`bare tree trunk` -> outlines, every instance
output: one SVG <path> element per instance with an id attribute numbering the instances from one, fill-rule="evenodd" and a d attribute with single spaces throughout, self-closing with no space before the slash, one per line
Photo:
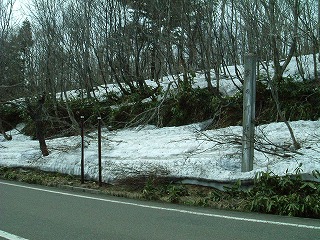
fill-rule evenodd
<path id="1" fill-rule="evenodd" d="M 79 123 L 76 120 L 73 113 L 71 108 L 69 102 L 68 96 L 66 88 L 65 88 L 63 92 L 65 100 L 65 102 L 64 102 L 66 107 L 69 118 L 71 122 L 71 128 L 72 128 L 74 133 L 78 134 L 80 131 Z"/>
<path id="2" fill-rule="evenodd" d="M 274 83 L 276 80 L 275 78 L 271 80 L 271 90 L 272 96 L 275 102 L 278 114 L 279 114 L 281 121 L 283 121 L 287 127 L 289 131 L 293 144 L 295 150 L 297 150 L 301 148 L 301 146 L 297 140 L 296 139 L 293 130 L 290 125 L 285 116 L 285 114 L 281 109 L 278 94 L 278 92 L 276 86 L 275 87 Z"/>
<path id="3" fill-rule="evenodd" d="M 0 131 L 2 135 L 3 135 L 5 139 L 9 141 L 12 140 L 12 136 L 7 134 L 6 133 L 3 127 L 2 123 L 2 119 L 0 117 Z"/>
<path id="4" fill-rule="evenodd" d="M 49 153 L 45 140 L 44 132 L 45 128 L 43 120 L 43 107 L 45 100 L 45 94 L 44 94 L 38 99 L 37 104 L 37 106 L 32 106 L 28 99 L 26 99 L 27 109 L 30 116 L 33 121 L 34 121 L 36 130 L 36 137 L 38 140 L 40 145 L 40 149 L 42 153 L 43 156 L 47 156 L 50 154 Z"/>
<path id="5" fill-rule="evenodd" d="M 320 81 L 320 79 L 318 75 L 317 64 L 318 66 L 317 59 L 317 52 L 320 50 L 318 50 L 319 48 L 317 44 L 315 43 L 313 47 L 313 64 L 314 76 L 316 81 Z M 316 43 L 316 40 L 315 41 Z"/>
<path id="6" fill-rule="evenodd" d="M 274 71 L 275 69 L 274 76 L 271 78 L 268 76 L 271 89 L 272 97 L 275 102 L 277 111 L 279 115 L 281 120 L 285 123 L 289 131 L 293 144 L 294 149 L 298 150 L 301 146 L 296 139 L 293 131 L 290 125 L 285 116 L 285 113 L 281 109 L 280 103 L 278 95 L 278 89 L 277 87 L 282 78 L 283 74 L 290 62 L 295 52 L 296 52 L 298 36 L 299 11 L 300 1 L 296 0 L 290 5 L 291 9 L 287 9 L 292 11 L 293 19 L 292 42 L 291 41 L 289 52 L 285 53 L 286 57 L 284 62 L 281 66 L 281 56 L 279 44 L 280 45 L 278 40 L 280 37 L 280 33 L 277 28 L 279 23 L 278 21 L 279 15 L 277 1 L 273 0 L 267 1 L 261 1 L 262 4 L 268 16 L 269 23 L 271 28 L 270 46 L 272 51 L 273 57 Z"/>
<path id="7" fill-rule="evenodd" d="M 278 6 L 276 0 L 270 0 L 268 5 L 266 2 L 262 1 L 263 7 L 264 5 L 265 10 L 268 14 L 269 19 L 269 23 L 271 27 L 271 33 L 270 44 L 273 56 L 274 69 L 275 71 L 273 79 L 278 83 L 282 78 L 283 74 L 290 62 L 293 56 L 296 51 L 297 45 L 298 32 L 299 16 L 299 12 L 300 0 L 294 0 L 291 11 L 292 11 L 293 17 L 292 40 L 289 51 L 287 55 L 283 64 L 281 66 L 281 55 L 279 49 L 279 43 L 278 38 L 280 38 L 280 34 L 277 28 L 277 23 L 278 25 L 277 18 L 279 17 L 276 9 Z"/>

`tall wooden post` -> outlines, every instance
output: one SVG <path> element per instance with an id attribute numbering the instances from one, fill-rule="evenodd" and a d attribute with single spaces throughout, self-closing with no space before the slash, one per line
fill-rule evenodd
<path id="1" fill-rule="evenodd" d="M 241 168 L 242 172 L 247 172 L 253 170 L 254 146 L 254 139 L 255 117 L 255 110 L 256 88 L 256 56 L 253 54 L 249 54 L 245 56 L 244 76 L 243 101 L 243 125 L 242 148 L 242 164 Z"/>
<path id="2" fill-rule="evenodd" d="M 101 157 L 102 159 L 101 153 L 101 149 L 102 151 L 101 146 L 101 117 L 96 118 L 98 119 L 98 176 L 99 186 L 102 186 L 102 164 Z"/>
<path id="3" fill-rule="evenodd" d="M 84 182 L 84 116 L 81 116 L 81 123 L 80 121 L 81 127 L 81 184 L 85 183 Z"/>

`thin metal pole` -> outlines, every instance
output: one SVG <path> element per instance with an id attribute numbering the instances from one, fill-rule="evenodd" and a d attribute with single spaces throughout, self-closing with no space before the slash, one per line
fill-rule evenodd
<path id="1" fill-rule="evenodd" d="M 79 117 L 81 118 L 81 125 L 80 123 L 81 127 L 81 184 L 85 183 L 84 182 L 84 116 Z"/>
<path id="2" fill-rule="evenodd" d="M 98 157 L 99 173 L 99 186 L 103 185 L 102 184 L 102 169 L 101 164 L 102 166 L 101 159 L 101 117 L 98 117 Z"/>
<path id="3" fill-rule="evenodd" d="M 249 54 L 245 56 L 244 82 L 243 95 L 243 126 L 242 149 L 242 164 L 241 168 L 242 172 L 247 172 L 253 170 L 254 147 L 255 115 L 256 88 L 256 56 L 253 54 Z"/>

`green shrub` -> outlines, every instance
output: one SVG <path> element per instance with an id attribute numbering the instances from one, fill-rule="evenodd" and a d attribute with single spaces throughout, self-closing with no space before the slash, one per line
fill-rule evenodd
<path id="1" fill-rule="evenodd" d="M 191 89 L 188 91 L 182 91 L 177 93 L 177 95 L 166 101 L 164 106 L 162 110 L 163 122 L 165 126 L 178 126 L 206 120 L 212 117 L 214 110 L 210 104 L 213 100 L 216 97 L 206 89 L 196 88 L 198 89 Z"/>
<path id="2" fill-rule="evenodd" d="M 146 124 L 153 124 L 160 127 L 165 126 L 178 126 L 213 119 L 212 127 L 217 128 L 242 124 L 242 103 L 243 93 L 239 92 L 233 96 L 223 96 L 217 97 L 207 89 L 202 89 L 198 88 L 194 89 L 182 86 L 180 90 L 173 94 L 169 94 L 164 102 L 160 103 L 155 100 L 159 90 L 145 93 L 135 92 L 129 95 L 118 96 L 117 94 L 109 93 L 104 100 L 98 100 L 94 98 L 74 99 L 70 99 L 68 103 L 74 116 L 76 121 L 80 123 L 80 117 L 82 114 L 85 118 L 87 130 L 91 130 L 96 129 L 97 121 L 97 116 L 102 117 L 103 122 L 113 129 Z M 313 82 L 297 82 L 290 78 L 284 78 L 284 80 L 278 84 L 278 91 L 281 105 L 281 109 L 285 114 L 287 119 L 292 121 L 297 120 L 316 120 L 320 118 L 320 87 Z M 72 123 L 68 116 L 68 112 L 66 107 L 66 103 L 62 101 L 54 101 L 48 98 L 45 103 L 44 107 L 45 137 L 80 134 L 71 127 Z M 258 80 L 257 84 L 256 115 L 256 125 L 278 121 L 279 118 L 275 104 L 267 85 Z M 24 131 L 27 135 L 34 136 L 35 132 L 34 124 L 28 116 L 25 110 L 21 106 L 8 104 L 2 104 L 0 107 L 0 113 L 6 130 L 12 129 L 17 124 L 22 122 L 27 123 Z M 142 101 L 145 97 L 152 95 L 151 100 L 147 102 Z"/>
<path id="3" fill-rule="evenodd" d="M 0 104 L 0 115 L 2 120 L 2 124 L 5 131 L 11 130 L 12 129 L 18 124 L 22 122 L 23 122 L 24 116 L 24 109 L 19 107 L 18 105 L 12 104 Z"/>
<path id="4" fill-rule="evenodd" d="M 155 176 L 150 176 L 147 180 L 144 187 L 142 191 L 143 198 L 147 199 L 148 200 L 157 200 L 164 199 L 169 202 L 174 203 L 179 203 L 182 196 L 187 196 L 189 195 L 188 190 L 184 185 L 170 183 L 166 180 L 164 179 L 158 178 Z"/>
<path id="5" fill-rule="evenodd" d="M 188 194 L 188 191 L 186 187 L 182 185 L 175 185 L 170 184 L 169 186 L 168 184 L 166 191 L 168 198 L 169 202 L 174 203 L 179 203 L 180 201 L 180 197 L 189 195 Z"/>
<path id="6" fill-rule="evenodd" d="M 155 179 L 152 177 L 148 179 L 142 192 L 143 197 L 148 200 L 158 200 L 160 199 L 159 192 L 157 188 L 154 183 Z"/>
<path id="7" fill-rule="evenodd" d="M 320 116 L 320 89 L 318 85 L 313 81 L 298 82 L 293 80 L 292 78 L 285 78 L 283 82 L 280 83 L 279 88 L 279 99 L 282 105 L 282 110 L 285 112 L 287 119 L 294 120 L 317 120 Z"/>
<path id="8" fill-rule="evenodd" d="M 320 218 L 320 183 L 303 181 L 301 175 L 292 175 L 278 176 L 269 172 L 259 174 L 255 181 L 254 187 L 248 194 L 251 201 L 250 210 L 259 212 L 277 214 L 293 216 L 304 217 Z"/>

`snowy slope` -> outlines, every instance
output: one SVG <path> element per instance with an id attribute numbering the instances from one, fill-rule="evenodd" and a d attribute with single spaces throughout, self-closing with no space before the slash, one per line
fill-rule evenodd
<path id="1" fill-rule="evenodd" d="M 302 164 L 300 171 L 310 173 L 314 170 L 320 170 L 320 121 L 298 121 L 291 123 L 295 134 L 302 147 L 298 152 L 291 152 L 291 142 L 288 130 L 284 123 L 273 123 L 256 127 L 257 150 L 255 151 L 254 170 L 246 173 L 241 173 L 241 141 L 242 127 L 236 126 L 214 130 L 201 131 L 201 123 L 186 126 L 157 128 L 153 126 L 146 126 L 134 129 L 126 129 L 114 131 L 102 130 L 102 141 L 103 181 L 112 182 L 120 178 L 137 175 L 154 173 L 176 177 L 189 178 L 198 178 L 219 181 L 230 181 L 240 179 L 253 179 L 258 172 L 265 171 L 271 171 L 279 175 L 296 172 L 298 167 Z M 80 136 L 69 137 L 47 140 L 50 155 L 42 158 L 37 141 L 32 140 L 18 132 L 24 125 L 18 125 L 16 129 L 7 133 L 13 136 L 13 141 L 6 141 L 0 135 L 0 166 L 33 167 L 48 171 L 57 171 L 63 173 L 80 175 L 81 143 Z M 86 136 L 85 161 L 85 173 L 87 177 L 97 179 L 98 169 L 97 132 L 92 132 Z M 221 87 L 225 94 L 235 94 L 236 88 L 229 77 L 221 80 Z M 285 75 L 297 76 L 294 59 L 290 64 Z M 194 86 L 205 87 L 204 75 L 198 74 Z M 173 79 L 169 76 L 163 84 L 164 90 Z M 77 91 L 69 91 L 69 97 L 74 97 L 78 95 Z M 234 68 L 229 66 L 231 77 L 234 73 Z M 109 88 L 117 91 L 115 85 L 110 84 Z M 306 61 L 312 57 L 308 56 Z"/>
<path id="2" fill-rule="evenodd" d="M 270 141 L 279 146 L 276 155 L 263 153 L 255 150 L 254 170 L 247 173 L 241 173 L 241 146 L 239 140 L 243 129 L 238 126 L 215 130 L 200 131 L 197 124 L 179 127 L 173 127 L 157 128 L 152 125 L 137 129 L 127 129 L 109 132 L 106 128 L 102 130 L 102 153 L 103 181 L 110 182 L 125 177 L 153 173 L 177 177 L 198 178 L 220 181 L 227 181 L 239 179 L 252 179 L 259 171 L 272 171 L 276 174 L 283 175 L 287 172 L 294 173 L 296 168 L 302 163 L 301 170 L 306 173 L 310 173 L 314 170 L 320 170 L 320 121 L 299 121 L 291 123 L 297 138 L 303 146 L 298 153 L 286 152 L 286 157 L 279 156 L 285 153 L 280 146 L 289 147 L 291 142 L 287 128 L 283 123 L 274 123 L 257 127 L 257 138 L 266 144 Z M 43 158 L 39 149 L 38 142 L 20 134 L 16 129 L 11 132 L 13 141 L 6 141 L 0 136 L 0 165 L 5 166 L 34 167 L 49 171 L 56 171 L 64 173 L 80 175 L 81 143 L 81 136 L 68 137 L 49 140 L 47 142 L 51 155 Z M 85 161 L 85 177 L 97 179 L 98 170 L 97 133 L 94 132 L 86 136 Z M 272 151 L 277 150 L 277 146 L 264 145 Z"/>

